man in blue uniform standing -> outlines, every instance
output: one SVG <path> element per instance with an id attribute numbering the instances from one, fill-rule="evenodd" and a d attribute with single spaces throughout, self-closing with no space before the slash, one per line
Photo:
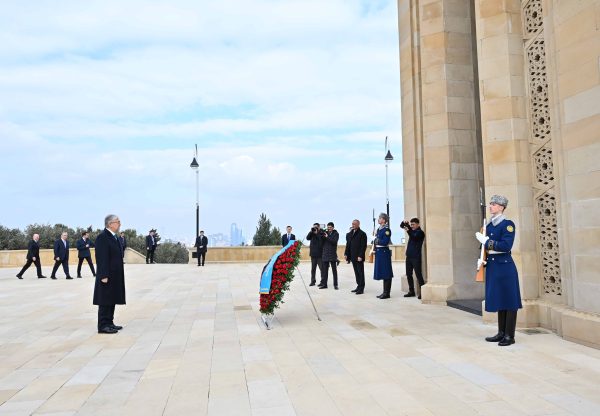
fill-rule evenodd
<path id="1" fill-rule="evenodd" d="M 511 250 L 515 237 L 515 224 L 504 216 L 504 211 L 508 204 L 508 198 L 498 195 L 493 195 L 490 200 L 489 210 L 492 217 L 486 228 L 486 234 L 476 233 L 477 240 L 484 245 L 487 253 L 487 261 L 478 260 L 478 268 L 485 265 L 486 269 L 485 278 L 485 308 L 487 312 L 498 312 L 498 334 L 485 339 L 489 342 L 498 342 L 498 346 L 507 346 L 515 343 L 515 333 L 518 309 L 522 308 L 517 269 L 511 255 Z"/>
<path id="2" fill-rule="evenodd" d="M 391 259 L 391 252 L 388 245 L 391 243 L 391 231 L 388 224 L 389 219 L 386 213 L 380 213 L 378 220 L 379 228 L 378 228 L 374 244 L 375 248 L 374 280 L 383 280 L 383 293 L 377 296 L 379 299 L 386 299 L 390 298 L 390 294 L 393 274 Z"/>

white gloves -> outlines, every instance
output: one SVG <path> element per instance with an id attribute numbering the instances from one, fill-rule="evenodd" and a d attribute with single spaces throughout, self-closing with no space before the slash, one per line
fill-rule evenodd
<path id="1" fill-rule="evenodd" d="M 477 262 L 477 270 L 480 270 L 482 266 L 486 264 L 486 262 L 481 259 L 478 259 Z"/>
<path id="2" fill-rule="evenodd" d="M 489 238 L 488 236 L 484 236 L 482 233 L 478 232 L 476 232 L 475 237 L 476 235 L 476 239 L 482 244 L 485 244 L 486 241 L 490 239 Z"/>

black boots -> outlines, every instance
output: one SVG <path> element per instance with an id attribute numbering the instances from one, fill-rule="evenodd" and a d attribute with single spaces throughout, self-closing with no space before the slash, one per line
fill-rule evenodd
<path id="1" fill-rule="evenodd" d="M 385 279 L 387 280 L 383 280 L 383 292 L 382 294 L 377 296 L 377 298 L 382 299 L 386 299 L 390 298 L 390 293 L 391 289 L 392 279 Z"/>
<path id="2" fill-rule="evenodd" d="M 505 333 L 506 319 L 506 315 L 507 311 L 505 310 L 500 310 L 502 311 L 498 311 L 498 333 L 495 335 L 491 337 L 487 337 L 484 339 L 488 342 L 497 342 L 501 341 L 504 337 Z"/>
<path id="3" fill-rule="evenodd" d="M 485 337 L 486 341 L 491 342 L 498 342 L 498 346 L 507 346 L 511 345 L 515 343 L 515 335 L 517 316 L 517 310 L 512 310 L 508 311 L 506 310 L 498 311 L 498 333 L 491 337 Z"/>
<path id="4" fill-rule="evenodd" d="M 497 344 L 500 346 L 508 346 L 515 343 L 515 335 L 517 315 L 517 310 L 512 310 L 510 311 L 506 311 L 506 320 L 505 333 L 504 338 Z"/>

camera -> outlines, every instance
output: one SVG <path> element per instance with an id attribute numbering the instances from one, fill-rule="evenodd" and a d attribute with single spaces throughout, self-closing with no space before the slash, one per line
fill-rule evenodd
<path id="1" fill-rule="evenodd" d="M 410 227 L 410 223 L 406 221 L 402 221 L 400 225 L 400 228 L 407 229 L 411 228 Z"/>

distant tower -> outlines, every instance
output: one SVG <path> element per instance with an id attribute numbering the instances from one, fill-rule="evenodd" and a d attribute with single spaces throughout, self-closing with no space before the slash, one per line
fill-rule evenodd
<path id="1" fill-rule="evenodd" d="M 233 246 L 237 246 L 241 245 L 242 239 L 241 232 L 240 228 L 239 230 L 236 223 L 232 223 L 230 229 L 230 245 Z"/>

